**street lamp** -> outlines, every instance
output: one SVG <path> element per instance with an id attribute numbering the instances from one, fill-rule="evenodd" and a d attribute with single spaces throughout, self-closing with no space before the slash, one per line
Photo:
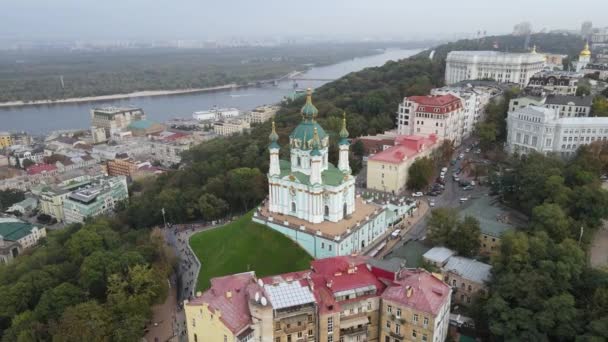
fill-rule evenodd
<path id="1" fill-rule="evenodd" d="M 161 210 L 161 211 L 163 218 L 165 230 L 167 228 L 167 224 L 165 216 L 165 211 L 164 206 Z"/>

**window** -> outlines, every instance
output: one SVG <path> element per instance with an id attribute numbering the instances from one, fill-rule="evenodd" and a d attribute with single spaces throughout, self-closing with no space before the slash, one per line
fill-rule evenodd
<path id="1" fill-rule="evenodd" d="M 413 321 L 415 324 L 418 323 L 418 316 L 419 315 L 415 314 L 413 316 Z"/>
<path id="2" fill-rule="evenodd" d="M 396 314 L 397 317 L 401 317 L 401 309 L 398 308 Z"/>
<path id="3" fill-rule="evenodd" d="M 195 327 L 196 327 L 196 323 L 195 319 L 192 319 L 192 326 Z"/>
<path id="4" fill-rule="evenodd" d="M 276 337 L 275 340 L 275 342 L 280 342 L 281 338 L 280 337 Z"/>
<path id="5" fill-rule="evenodd" d="M 288 330 L 291 326 L 292 325 L 288 323 L 287 325 L 286 323 L 286 327 Z"/>
<path id="6" fill-rule="evenodd" d="M 308 315 L 308 321 L 309 323 L 313 322 L 313 316 L 312 315 Z"/>
<path id="7" fill-rule="evenodd" d="M 329 317 L 327 320 L 327 329 L 328 333 L 332 333 L 333 331 L 333 317 Z"/>
<path id="8" fill-rule="evenodd" d="M 227 339 L 227 335 L 224 335 L 224 342 L 227 342 L 228 338 Z"/>
<path id="9" fill-rule="evenodd" d="M 297 337 L 300 338 L 304 337 L 303 336 L 303 331 L 302 333 L 301 331 L 297 333 Z"/>
<path id="10" fill-rule="evenodd" d="M 385 342 L 390 342 L 390 337 L 389 336 L 385 336 Z"/>
<path id="11" fill-rule="evenodd" d="M 390 305 L 388 305 L 387 310 L 388 313 L 392 313 L 392 306 Z"/>
<path id="12" fill-rule="evenodd" d="M 280 322 L 276 322 L 275 325 L 275 330 L 279 330 L 281 329 L 280 324 Z"/>
<path id="13" fill-rule="evenodd" d="M 386 323 L 386 328 L 390 329 L 391 327 L 391 323 L 392 322 L 388 321 Z"/>
<path id="14" fill-rule="evenodd" d="M 471 285 L 468 285 L 468 292 L 471 292 L 472 290 L 472 289 Z"/>
<path id="15" fill-rule="evenodd" d="M 417 331 L 416 330 L 412 330 L 412 337 L 416 338 L 417 336 Z"/>
<path id="16" fill-rule="evenodd" d="M 401 326 L 398 324 L 396 324 L 395 328 L 395 332 L 398 334 L 400 334 L 401 330 Z"/>
<path id="17" fill-rule="evenodd" d="M 287 338 L 287 342 L 292 342 L 292 340 L 291 335 L 288 335 Z"/>
<path id="18" fill-rule="evenodd" d="M 370 311 L 372 310 L 372 304 L 373 303 L 369 302 L 367 304 L 367 310 Z"/>
<path id="19" fill-rule="evenodd" d="M 333 335 L 329 335 L 327 338 L 327 342 L 333 342 Z"/>
<path id="20" fill-rule="evenodd" d="M 313 331 L 314 330 L 310 329 L 308 331 L 308 336 L 313 336 Z"/>
<path id="21" fill-rule="evenodd" d="M 422 339 L 422 341 L 427 341 L 428 338 L 426 334 L 423 334 Z"/>
<path id="22" fill-rule="evenodd" d="M 194 341 L 197 342 L 198 342 L 197 334 L 195 332 L 194 337 Z"/>
<path id="23" fill-rule="evenodd" d="M 424 317 L 423 323 L 425 327 L 428 326 L 429 321 L 428 317 Z"/>

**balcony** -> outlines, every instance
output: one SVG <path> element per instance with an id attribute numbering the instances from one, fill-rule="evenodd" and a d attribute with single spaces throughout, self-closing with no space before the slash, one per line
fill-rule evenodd
<path id="1" fill-rule="evenodd" d="M 286 334 L 290 334 L 301 331 L 306 330 L 308 326 L 308 324 L 303 324 L 299 326 L 297 325 L 291 325 L 288 329 L 285 325 L 282 329 Z"/>
<path id="2" fill-rule="evenodd" d="M 367 325 L 363 325 L 365 326 L 346 328 L 348 329 L 340 329 L 340 336 L 364 335 L 365 335 L 365 339 L 363 340 L 367 340 L 367 337 L 368 329 Z"/>

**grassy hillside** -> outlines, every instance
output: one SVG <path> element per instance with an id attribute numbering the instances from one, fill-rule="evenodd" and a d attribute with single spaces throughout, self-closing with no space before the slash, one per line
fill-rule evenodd
<path id="1" fill-rule="evenodd" d="M 202 264 L 197 283 L 196 289 L 204 292 L 210 285 L 209 280 L 214 277 L 254 270 L 259 277 L 307 269 L 312 258 L 292 240 L 281 234 L 269 228 L 251 221 L 252 214 L 250 213 L 223 227 L 209 231 L 199 233 L 191 237 L 190 244 Z"/>

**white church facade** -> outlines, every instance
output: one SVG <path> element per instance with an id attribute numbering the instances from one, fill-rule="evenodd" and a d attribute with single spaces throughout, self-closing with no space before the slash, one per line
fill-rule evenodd
<path id="1" fill-rule="evenodd" d="M 270 161 L 268 176 L 269 193 L 267 201 L 254 215 L 253 221 L 261 223 L 290 237 L 316 258 L 322 258 L 363 252 L 372 248 L 379 239 L 389 234 L 389 227 L 405 212 L 412 212 L 414 204 L 397 203 L 380 205 L 363 199 L 356 194 L 354 177 L 349 166 L 349 150 L 350 144 L 344 115 L 338 143 L 339 154 L 337 167 L 329 163 L 329 136 L 316 121 L 318 110 L 312 103 L 312 95 L 309 89 L 306 101 L 301 110 L 302 120 L 289 136 L 290 160 L 279 160 L 280 147 L 279 140 L 273 121 L 269 147 Z"/>

